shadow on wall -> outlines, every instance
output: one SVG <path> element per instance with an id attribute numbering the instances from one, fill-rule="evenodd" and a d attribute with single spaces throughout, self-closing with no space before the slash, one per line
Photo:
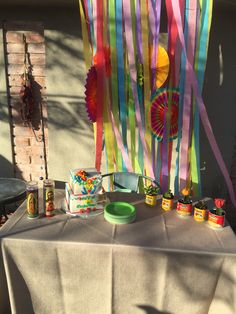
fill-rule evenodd
<path id="1" fill-rule="evenodd" d="M 213 12 L 207 64 L 204 88 L 203 97 L 215 137 L 227 167 L 230 171 L 231 167 L 236 130 L 235 118 L 236 112 L 236 88 L 235 73 L 236 61 L 235 57 L 236 43 L 232 38 L 233 32 L 236 26 L 235 13 L 236 15 L 236 6 L 232 6 L 222 7 L 217 1 L 214 5 Z M 224 197 L 227 195 L 225 182 L 218 165 L 214 157 L 204 130 L 202 130 L 200 142 L 201 156 L 201 163 L 206 162 L 206 170 L 202 172 L 203 194 L 215 197 Z"/>
<path id="2" fill-rule="evenodd" d="M 85 109 L 85 105 L 82 98 L 78 97 L 58 95 L 49 95 L 49 100 L 48 101 L 50 105 L 49 118 L 50 122 L 56 130 L 63 130 L 66 128 L 67 132 L 77 134 L 85 135 L 86 132 L 88 137 L 93 137 L 92 131 L 93 133 L 92 123 L 89 123 L 87 114 Z M 62 107 L 62 103 L 64 104 Z"/>
<path id="3" fill-rule="evenodd" d="M 13 166 L 12 163 L 11 163 L 4 157 L 0 154 L 0 177 L 4 177 L 5 178 L 10 177 L 14 177 L 13 172 L 14 174 L 13 170 Z"/>
<path id="4" fill-rule="evenodd" d="M 155 308 L 151 306 L 145 305 L 138 305 L 137 307 L 145 311 L 143 312 L 146 314 L 171 314 L 170 312 L 166 312 L 160 311 Z"/>
<path id="5" fill-rule="evenodd" d="M 13 178 L 14 176 L 14 171 L 13 164 L 6 159 L 5 157 L 0 154 L 0 177 L 7 178 Z M 23 177 L 21 176 L 19 170 L 17 173 L 18 173 L 17 179 L 18 178 L 23 180 Z M 15 167 L 16 169 L 17 172 L 17 167 Z"/>

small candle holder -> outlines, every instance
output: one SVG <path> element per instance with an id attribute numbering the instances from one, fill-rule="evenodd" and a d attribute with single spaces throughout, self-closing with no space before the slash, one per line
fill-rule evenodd
<path id="1" fill-rule="evenodd" d="M 43 201 L 44 213 L 46 217 L 50 217 L 54 216 L 55 205 L 54 204 L 54 196 L 55 184 L 54 180 L 50 179 L 45 179 L 43 182 Z"/>
<path id="2" fill-rule="evenodd" d="M 26 191 L 27 209 L 27 217 L 31 219 L 34 219 L 39 217 L 38 198 L 38 183 L 35 181 L 28 181 L 26 185 Z"/>

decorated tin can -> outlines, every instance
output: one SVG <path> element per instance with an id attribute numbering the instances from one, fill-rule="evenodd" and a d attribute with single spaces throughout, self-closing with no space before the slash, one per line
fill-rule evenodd
<path id="1" fill-rule="evenodd" d="M 54 214 L 55 205 L 54 204 L 54 196 L 55 184 L 54 180 L 50 179 L 45 179 L 43 182 L 43 199 L 44 209 L 44 213 L 46 217 L 52 217 Z"/>
<path id="2" fill-rule="evenodd" d="M 39 214 L 38 201 L 38 185 L 36 181 L 29 181 L 28 183 L 27 181 L 26 192 L 27 210 L 27 216 L 32 219 L 34 218 L 38 218 Z"/>
<path id="3" fill-rule="evenodd" d="M 176 210 L 179 215 L 184 216 L 190 216 L 192 212 L 192 203 L 183 203 L 179 201 L 177 202 L 177 206 Z"/>
<path id="4" fill-rule="evenodd" d="M 208 218 L 208 223 L 211 227 L 219 229 L 217 228 L 223 228 L 225 223 L 225 211 L 223 215 L 218 215 L 209 211 Z"/>
<path id="5" fill-rule="evenodd" d="M 164 197 L 162 199 L 162 209 L 166 211 L 172 210 L 173 208 L 174 200 L 172 199 L 168 199 Z"/>
<path id="6" fill-rule="evenodd" d="M 147 205 L 151 206 L 155 206 L 156 204 L 157 196 L 155 195 L 146 195 L 145 202 Z"/>
<path id="7" fill-rule="evenodd" d="M 194 208 L 194 220 L 199 221 L 197 222 L 201 222 L 207 220 L 207 218 L 208 210 L 206 209 L 202 209 L 195 207 Z"/>

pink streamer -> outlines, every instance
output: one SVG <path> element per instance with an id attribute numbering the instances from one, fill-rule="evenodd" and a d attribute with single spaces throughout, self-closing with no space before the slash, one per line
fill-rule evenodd
<path id="1" fill-rule="evenodd" d="M 142 123 L 138 96 L 137 87 L 137 74 L 136 70 L 134 53 L 133 42 L 132 26 L 131 19 L 131 14 L 130 1 L 124 0 L 123 1 L 123 9 L 125 29 L 125 35 L 128 54 L 129 67 L 130 69 L 131 83 L 132 87 L 135 106 L 135 111 L 138 128 L 140 132 L 140 136 L 142 143 L 146 160 L 146 163 L 150 174 L 154 179 L 154 175 L 150 159 L 149 158 L 147 145 L 145 139 L 144 131 Z"/>
<path id="2" fill-rule="evenodd" d="M 113 129 L 116 136 L 117 144 L 120 150 L 124 161 L 127 168 L 128 172 L 133 172 L 133 168 L 131 163 L 127 152 L 123 144 L 122 138 L 118 129 L 116 125 L 113 113 L 110 107 L 110 116 L 112 123 Z"/>
<path id="3" fill-rule="evenodd" d="M 153 38 L 153 42 L 152 59 L 151 67 L 152 71 L 152 91 L 154 92 L 156 88 L 155 84 L 156 80 L 156 64 L 158 56 L 157 57 L 158 49 L 159 36 L 160 22 L 161 2 L 162 1 L 156 1 L 155 7 L 154 5 L 152 1 L 153 0 L 149 0 L 148 5 L 149 11 L 149 15 L 150 27 Z"/>
<path id="4" fill-rule="evenodd" d="M 190 121 L 191 113 L 192 91 L 190 77 L 190 72 L 186 70 L 185 85 L 183 103 L 183 118 L 182 133 L 180 165 L 180 190 L 186 187 L 188 176 L 188 171 L 189 163 L 188 152 L 190 136 Z M 197 4 L 196 0 L 190 0 L 191 11 L 187 7 L 188 13 L 188 30 L 187 53 L 187 59 L 193 68 L 194 60 L 195 40 L 196 28 L 196 24 Z"/>
<path id="5" fill-rule="evenodd" d="M 234 206 L 236 206 L 236 201 L 233 186 L 228 172 L 220 151 L 215 138 L 213 132 L 207 113 L 200 91 L 198 85 L 197 79 L 194 71 L 187 57 L 186 49 L 185 45 L 183 32 L 181 26 L 182 24 L 180 11 L 179 2 L 175 0 L 171 0 L 173 11 L 174 17 L 176 21 L 178 30 L 179 37 L 181 44 L 183 50 L 186 56 L 187 67 L 186 68 L 190 73 L 190 78 L 194 94 L 196 98 L 202 123 L 207 137 L 209 142 L 218 164 L 221 170 L 226 182 L 231 200 Z"/>

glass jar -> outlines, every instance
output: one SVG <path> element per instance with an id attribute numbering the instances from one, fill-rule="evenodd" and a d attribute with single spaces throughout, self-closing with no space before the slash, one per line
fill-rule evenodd
<path id="1" fill-rule="evenodd" d="M 35 181 L 28 181 L 26 185 L 26 191 L 27 209 L 27 214 L 28 218 L 35 219 L 33 218 L 38 218 L 39 214 L 38 199 L 38 183 Z"/>
<path id="2" fill-rule="evenodd" d="M 54 202 L 54 196 L 55 184 L 54 180 L 50 179 L 45 179 L 43 182 L 43 201 L 44 213 L 46 217 L 52 217 L 54 214 L 55 207 Z"/>

